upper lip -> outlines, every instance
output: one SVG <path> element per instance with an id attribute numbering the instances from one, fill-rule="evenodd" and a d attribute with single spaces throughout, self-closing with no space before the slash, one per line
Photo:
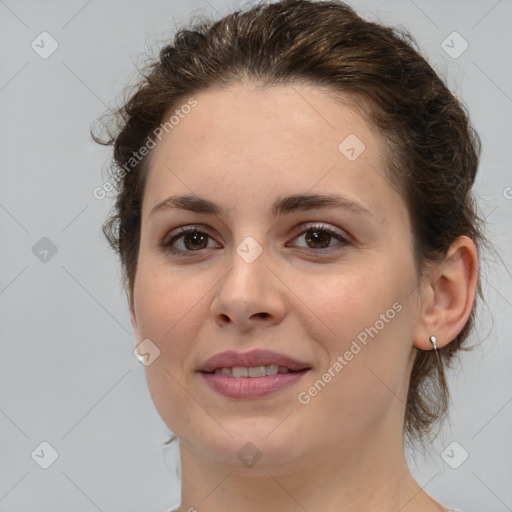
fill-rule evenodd
<path id="1" fill-rule="evenodd" d="M 217 369 L 239 367 L 253 367 L 267 365 L 276 365 L 288 368 L 289 370 L 298 371 L 311 368 L 308 364 L 297 360 L 289 356 L 275 352 L 266 350 L 254 350 L 249 352 L 241 353 L 234 351 L 226 351 L 215 355 L 209 359 L 200 367 L 199 371 L 206 372 L 212 372 Z"/>

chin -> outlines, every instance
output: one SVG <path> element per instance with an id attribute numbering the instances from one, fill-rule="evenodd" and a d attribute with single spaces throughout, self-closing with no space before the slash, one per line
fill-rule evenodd
<path id="1" fill-rule="evenodd" d="M 266 471 L 276 474 L 288 464 L 294 463 L 300 456 L 299 452 L 302 446 L 295 436 L 291 436 L 289 428 L 275 429 L 279 422 L 272 421 L 268 418 L 263 418 L 256 427 L 254 418 L 244 421 L 222 423 L 224 427 L 234 437 L 230 437 L 221 427 L 207 433 L 208 437 L 193 440 L 187 435 L 187 444 L 199 447 L 198 451 L 203 455 L 207 455 L 213 463 L 227 466 L 230 471 L 254 476 L 263 475 L 269 476 Z"/>

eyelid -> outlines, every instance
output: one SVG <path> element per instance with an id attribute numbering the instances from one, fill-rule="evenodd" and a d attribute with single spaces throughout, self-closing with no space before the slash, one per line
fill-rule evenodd
<path id="1" fill-rule="evenodd" d="M 214 240 L 214 238 L 210 233 L 211 229 L 203 225 L 195 224 L 190 225 L 181 226 L 173 230 L 162 238 L 162 240 L 159 244 L 160 248 L 165 252 L 170 252 L 177 255 L 194 255 L 194 253 L 200 253 L 201 250 L 195 251 L 186 251 L 174 248 L 172 244 L 187 234 L 197 232 L 205 234 L 210 240 Z"/>
<path id="2" fill-rule="evenodd" d="M 175 238 L 190 232 L 200 232 L 206 234 L 212 238 L 214 238 L 210 234 L 210 228 L 200 224 L 192 224 L 190 225 L 180 226 L 173 230 L 169 233 L 164 236 L 161 243 L 163 244 L 167 244 Z"/>
<path id="3" fill-rule="evenodd" d="M 329 253 L 335 251 L 340 250 L 349 244 L 353 244 L 354 242 L 351 236 L 335 227 L 323 222 L 311 222 L 307 223 L 303 223 L 294 230 L 292 241 L 311 230 L 325 231 L 338 239 L 339 243 L 329 247 L 317 249 L 305 247 L 297 247 L 313 254 Z M 193 232 L 197 232 L 205 234 L 208 238 L 218 243 L 210 233 L 211 228 L 198 224 L 182 226 L 175 229 L 170 233 L 165 236 L 159 244 L 162 249 L 177 255 L 188 255 L 192 256 L 195 252 L 199 254 L 205 249 L 200 249 L 196 251 L 185 251 L 181 249 L 174 249 L 171 242 L 178 240 L 188 233 Z M 288 246 L 289 242 L 284 245 Z"/>
<path id="4" fill-rule="evenodd" d="M 315 229 L 328 232 L 339 237 L 347 242 L 351 242 L 352 238 L 349 234 L 344 231 L 337 228 L 327 223 L 320 221 L 314 222 L 304 223 L 298 226 L 294 236 L 296 237 L 310 230 Z"/>
<path id="5" fill-rule="evenodd" d="M 299 237 L 312 230 L 316 230 L 326 232 L 338 239 L 338 243 L 334 245 L 319 249 L 304 247 L 297 247 L 313 254 L 328 254 L 332 252 L 341 250 L 348 245 L 354 244 L 352 237 L 345 232 L 323 222 L 311 222 L 303 224 L 297 228 L 297 230 L 292 240 L 294 240 Z"/>

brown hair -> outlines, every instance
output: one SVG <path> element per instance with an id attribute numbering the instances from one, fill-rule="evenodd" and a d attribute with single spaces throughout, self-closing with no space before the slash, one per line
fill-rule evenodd
<path id="1" fill-rule="evenodd" d="M 460 235 L 467 235 L 480 247 L 485 240 L 471 190 L 477 171 L 480 141 L 470 124 L 465 110 L 417 50 L 411 36 L 405 32 L 363 20 L 349 6 L 337 1 L 284 0 L 267 5 L 256 5 L 246 11 L 237 11 L 216 22 L 199 21 L 189 29 L 181 28 L 170 43 L 161 49 L 159 57 L 142 71 L 143 78 L 127 102 L 112 114 L 116 124 L 105 139 L 91 135 L 97 143 L 113 146 L 112 170 L 118 187 L 114 213 L 104 224 L 103 231 L 111 245 L 119 254 L 123 269 L 124 283 L 131 298 L 136 273 L 140 234 L 141 207 L 149 155 L 143 158 L 126 173 L 127 163 L 164 120 L 166 115 L 193 95 L 214 85 L 223 87 L 248 79 L 263 87 L 274 84 L 308 83 L 325 88 L 352 102 L 388 141 L 387 165 L 390 179 L 407 204 L 413 230 L 414 253 L 418 271 L 424 271 L 428 264 L 444 257 L 451 243 Z M 446 413 L 449 395 L 443 368 L 457 351 L 469 349 L 462 346 L 474 324 L 475 306 L 466 325 L 453 341 L 439 350 L 439 359 L 433 351 L 419 351 L 412 370 L 406 407 L 404 429 L 410 440 L 423 439 Z M 480 279 L 477 292 L 481 297 Z"/>

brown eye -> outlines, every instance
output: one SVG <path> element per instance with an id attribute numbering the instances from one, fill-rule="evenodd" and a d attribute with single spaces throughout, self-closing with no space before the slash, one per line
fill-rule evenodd
<path id="1" fill-rule="evenodd" d="M 313 248 L 324 248 L 328 247 L 330 242 L 332 238 L 332 235 L 326 231 L 322 230 L 315 229 L 311 229 L 306 232 L 306 242 L 309 244 L 313 244 Z"/>
<path id="2" fill-rule="evenodd" d="M 174 254 L 181 255 L 190 256 L 205 249 L 219 247 L 210 235 L 204 230 L 194 226 L 188 226 L 186 227 L 181 227 L 164 240 L 161 244 L 163 250 Z M 350 243 L 348 239 L 328 226 L 320 225 L 310 226 L 296 237 L 296 239 L 304 238 L 306 245 L 296 245 L 296 247 L 301 247 L 315 253 L 327 252 L 342 249 Z"/>
<path id="3" fill-rule="evenodd" d="M 185 246 L 188 250 L 201 249 L 206 248 L 208 235 L 204 233 L 195 231 L 194 232 L 190 232 L 184 235 L 183 236 L 183 242 Z"/>
<path id="4" fill-rule="evenodd" d="M 323 251 L 327 252 L 327 250 L 332 248 L 341 249 L 350 243 L 348 239 L 340 233 L 335 231 L 328 226 L 321 224 L 323 225 L 317 225 L 311 226 L 300 234 L 296 239 L 304 237 L 306 245 L 297 245 L 298 247 L 302 247 L 317 252 Z"/>
<path id="5" fill-rule="evenodd" d="M 161 245 L 164 250 L 167 251 L 178 254 L 183 254 L 197 252 L 210 247 L 208 244 L 210 240 L 213 240 L 208 233 L 194 226 L 180 228 L 172 235 L 164 240 Z"/>

